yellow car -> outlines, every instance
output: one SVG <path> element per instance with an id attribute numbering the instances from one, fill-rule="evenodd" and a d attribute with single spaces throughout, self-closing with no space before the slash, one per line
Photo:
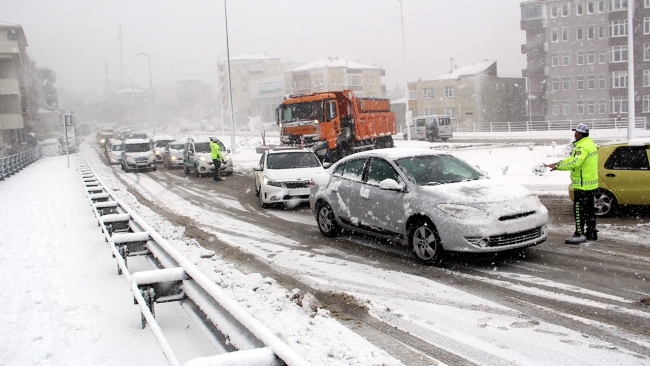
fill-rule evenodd
<path id="1" fill-rule="evenodd" d="M 599 185 L 595 195 L 596 215 L 601 216 L 614 214 L 618 205 L 650 205 L 650 166 L 649 162 L 650 146 L 650 138 L 641 138 L 627 141 L 614 141 L 598 145 L 598 171 Z M 569 195 L 573 201 L 573 188 L 569 186 Z"/>

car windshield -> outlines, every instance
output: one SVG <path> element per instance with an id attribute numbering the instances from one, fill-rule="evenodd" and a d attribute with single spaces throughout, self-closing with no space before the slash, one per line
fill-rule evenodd
<path id="1" fill-rule="evenodd" d="M 112 144 L 111 150 L 114 151 L 121 151 L 122 149 L 122 145 L 120 144 L 114 144 L 113 146 Z"/>
<path id="2" fill-rule="evenodd" d="M 134 144 L 127 144 L 126 143 L 124 152 L 143 152 L 150 151 L 150 145 L 147 143 L 138 143 Z"/>
<path id="3" fill-rule="evenodd" d="M 282 106 L 282 122 L 288 122 L 302 120 L 316 120 L 323 121 L 323 101 L 317 101 L 305 102 L 299 103 L 295 103 Z"/>
<path id="4" fill-rule="evenodd" d="M 209 142 L 201 142 L 199 143 L 195 143 L 195 151 L 198 153 L 204 153 L 211 152 L 211 148 L 210 147 Z"/>
<path id="5" fill-rule="evenodd" d="M 158 140 L 160 141 L 156 141 L 155 144 L 156 147 L 163 147 L 165 146 L 170 142 L 174 140 Z"/>
<path id="6" fill-rule="evenodd" d="M 268 154 L 267 159 L 267 169 L 283 169 L 306 168 L 319 167 L 320 163 L 317 157 L 312 152 L 294 152 L 290 153 L 278 153 Z"/>
<path id="7" fill-rule="evenodd" d="M 426 155 L 424 156 L 416 156 L 395 160 L 396 163 L 411 181 L 419 185 L 434 185 L 459 182 L 483 178 L 483 174 L 465 162 L 451 155 Z"/>
<path id="8" fill-rule="evenodd" d="M 132 134 L 128 136 L 130 137 L 128 138 L 133 139 L 146 139 L 148 138 L 146 134 Z"/>
<path id="9" fill-rule="evenodd" d="M 172 150 L 182 150 L 184 146 L 182 143 L 178 143 L 180 144 L 170 144 L 169 147 Z"/>

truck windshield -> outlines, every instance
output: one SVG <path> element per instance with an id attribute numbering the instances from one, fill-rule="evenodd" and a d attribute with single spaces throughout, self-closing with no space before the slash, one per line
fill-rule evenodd
<path id="1" fill-rule="evenodd" d="M 282 123 L 302 120 L 317 120 L 322 121 L 324 112 L 323 109 L 323 101 L 319 100 L 317 101 L 305 102 L 282 105 Z"/>
<path id="2" fill-rule="evenodd" d="M 137 143 L 135 144 L 125 144 L 125 152 L 146 152 L 151 150 L 150 145 L 147 143 Z"/>

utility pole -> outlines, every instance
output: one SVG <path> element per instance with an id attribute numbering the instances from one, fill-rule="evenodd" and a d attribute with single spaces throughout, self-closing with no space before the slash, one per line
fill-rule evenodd
<path id="1" fill-rule="evenodd" d="M 628 55 L 628 125 L 627 138 L 630 139 L 634 138 L 635 118 L 635 97 L 634 78 L 634 56 L 633 41 L 634 27 L 633 25 L 635 1 L 628 1 L 628 35 L 627 39 Z"/>
<path id="2" fill-rule="evenodd" d="M 408 85 L 407 66 L 406 49 L 405 42 L 405 38 L 402 4 L 402 0 L 398 0 L 400 4 L 400 10 L 402 30 L 403 45 L 404 61 L 405 88 L 405 125 L 407 129 L 407 133 L 408 141 L 411 141 L 411 131 L 410 127 L 411 121 L 409 117 L 409 94 Z"/>

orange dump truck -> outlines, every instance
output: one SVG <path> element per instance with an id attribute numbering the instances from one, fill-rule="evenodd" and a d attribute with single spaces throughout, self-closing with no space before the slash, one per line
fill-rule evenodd
<path id="1" fill-rule="evenodd" d="M 277 122 L 281 130 L 281 143 L 289 145 L 303 145 L 312 149 L 321 160 L 325 161 L 334 162 L 348 155 L 362 150 L 393 147 L 392 135 L 397 133 L 395 114 L 390 109 L 389 99 L 365 98 L 357 98 L 351 90 L 343 91 L 319 92 L 287 97 L 277 109 Z"/>

